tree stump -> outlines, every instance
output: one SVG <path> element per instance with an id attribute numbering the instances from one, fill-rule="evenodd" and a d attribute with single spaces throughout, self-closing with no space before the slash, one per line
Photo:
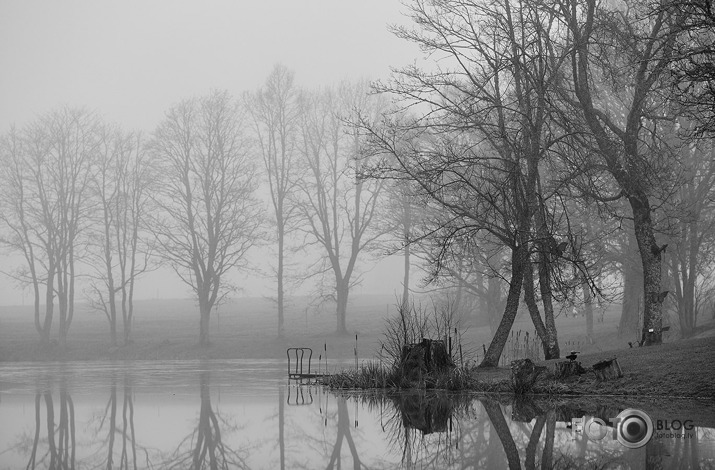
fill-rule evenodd
<path id="1" fill-rule="evenodd" d="M 542 366 L 536 366 L 529 358 L 512 361 L 511 366 L 511 377 L 514 393 L 521 394 L 530 392 L 537 381 L 547 370 L 547 368 Z"/>
<path id="2" fill-rule="evenodd" d="M 448 353 L 445 342 L 441 340 L 433 340 L 424 338 L 421 342 L 416 344 L 404 345 L 401 352 L 401 367 L 407 379 L 413 381 L 419 380 L 423 376 L 435 372 L 440 372 L 455 366 Z"/>
<path id="3" fill-rule="evenodd" d="M 582 366 L 580 362 L 576 361 L 562 361 L 555 364 L 555 376 L 561 379 L 569 377 L 575 375 L 579 375 L 585 373 L 585 370 Z"/>
<path id="4" fill-rule="evenodd" d="M 623 373 L 616 357 L 609 359 L 601 361 L 593 365 L 593 368 L 595 376 L 598 381 L 605 381 L 612 380 L 623 377 Z"/>

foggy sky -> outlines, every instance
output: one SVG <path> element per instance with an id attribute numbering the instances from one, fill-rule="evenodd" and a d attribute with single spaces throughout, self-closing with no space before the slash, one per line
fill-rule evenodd
<path id="1" fill-rule="evenodd" d="M 12 121 L 21 124 L 60 104 L 85 105 L 100 112 L 109 120 L 130 128 L 151 129 L 170 105 L 181 99 L 205 93 L 214 88 L 226 89 L 236 94 L 259 87 L 275 63 L 280 62 L 295 71 L 298 84 L 309 86 L 334 83 L 340 79 L 375 78 L 387 75 L 389 67 L 409 64 L 418 53 L 415 47 L 394 37 L 386 28 L 386 23 L 407 22 L 400 14 L 401 6 L 397 0 L 372 0 L 356 2 L 339 0 L 205 1 L 165 0 L 108 2 L 88 1 L 3 1 L 0 6 L 0 126 L 4 131 Z"/>
<path id="2" fill-rule="evenodd" d="M 387 24 L 409 23 L 399 12 L 404 9 L 398 0 L 281 0 L 261 1 L 233 0 L 189 1 L 185 0 L 75 1 L 0 0 L 0 132 L 6 132 L 13 123 L 20 126 L 61 105 L 84 106 L 97 112 L 108 122 L 116 122 L 128 130 L 151 131 L 171 105 L 182 99 L 205 94 L 214 89 L 227 89 L 235 96 L 258 89 L 278 61 L 293 70 L 299 86 L 314 87 L 333 84 L 343 79 L 387 77 L 390 66 L 407 65 L 420 55 L 416 47 L 393 36 L 387 29 Z M 391 293 L 400 288 L 399 262 L 389 262 L 367 276 L 362 289 L 355 289 L 354 293 Z M 167 272 L 148 276 L 136 297 L 188 297 L 190 292 L 178 283 L 167 282 Z M 21 304 L 22 296 L 16 285 L 0 275 L 0 305 Z M 256 281 L 247 285 L 244 295 L 270 295 L 275 281 L 269 276 L 262 285 Z M 6 269 L 11 260 L 0 254 L 0 262 Z"/>

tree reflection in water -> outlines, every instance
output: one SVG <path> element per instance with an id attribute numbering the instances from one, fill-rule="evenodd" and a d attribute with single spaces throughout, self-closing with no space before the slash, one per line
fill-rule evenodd
<path id="1" fill-rule="evenodd" d="M 236 431 L 238 427 L 222 419 L 220 413 L 212 407 L 210 389 L 210 374 L 208 370 L 200 371 L 200 398 L 201 402 L 199 420 L 195 429 L 180 442 L 172 456 L 163 463 L 161 468 L 172 469 L 182 469 L 199 470 L 208 468 L 212 470 L 223 469 L 247 468 L 244 458 L 239 451 L 232 449 L 223 442 L 223 433 Z"/>
<path id="2" fill-rule="evenodd" d="M 96 432 L 98 436 L 105 432 L 107 433 L 106 443 L 106 455 L 99 465 L 108 470 L 116 468 L 123 470 L 137 469 L 137 447 L 134 420 L 134 409 L 132 383 L 132 377 L 128 374 L 124 374 L 123 378 L 121 427 L 118 423 L 117 414 L 118 408 L 117 375 L 113 374 L 111 379 L 110 396 Z M 118 464 L 115 468 L 115 457 L 118 438 L 121 443 L 119 450 Z M 141 449 L 145 456 L 148 465 L 149 457 L 147 449 Z"/>
<path id="3" fill-rule="evenodd" d="M 358 470 L 364 467 L 360 460 L 354 440 L 351 433 L 351 425 L 348 411 L 346 398 L 341 396 L 337 398 L 337 413 L 338 417 L 337 430 L 337 434 L 329 462 L 326 468 L 331 469 L 335 468 L 336 464 L 340 469 L 341 453 L 343 438 L 347 442 L 353 461 L 353 469 Z"/>
<path id="4" fill-rule="evenodd" d="M 54 400 L 51 389 L 53 384 L 48 380 L 44 380 L 45 386 L 39 386 L 35 395 L 35 430 L 32 448 L 26 469 L 45 468 L 52 470 L 74 469 L 75 463 L 75 453 L 76 449 L 75 432 L 75 422 L 74 405 L 71 397 L 67 390 L 65 379 L 60 382 L 59 404 L 59 421 L 56 426 Z M 46 420 L 47 452 L 40 451 L 40 437 L 42 433 L 41 404 L 44 397 Z"/>
<path id="5" fill-rule="evenodd" d="M 355 395 L 351 399 L 359 401 L 373 414 L 379 414 L 380 423 L 394 453 L 400 455 L 403 468 L 508 468 L 512 469 L 625 468 L 664 468 L 675 462 L 689 462 L 692 468 L 699 468 L 701 463 L 698 453 L 698 439 L 684 440 L 652 440 L 643 448 L 630 450 L 610 438 L 610 434 L 602 441 L 589 440 L 586 436 L 574 436 L 567 427 L 573 417 L 597 417 L 607 422 L 610 416 L 616 416 L 622 409 L 588 404 L 588 409 L 577 408 L 565 403 L 536 403 L 528 400 L 502 404 L 507 398 L 476 398 L 433 391 L 395 394 Z M 695 429 L 702 435 L 710 431 Z M 344 409 L 347 414 L 347 405 L 343 404 Z"/>
<path id="6" fill-rule="evenodd" d="M 348 400 L 345 396 L 332 394 L 324 388 L 298 384 L 289 384 L 287 388 L 287 398 L 284 403 L 290 407 L 300 407 L 311 408 L 316 411 L 320 421 L 316 424 L 323 430 L 322 434 L 317 432 L 304 420 L 294 421 L 281 418 L 281 428 L 279 432 L 281 452 L 281 468 L 283 468 L 286 456 L 283 450 L 287 447 L 301 455 L 297 457 L 289 456 L 289 468 L 315 469 L 313 468 L 339 469 L 343 467 L 343 448 L 346 443 L 352 460 L 352 469 L 368 468 L 360 457 L 356 442 L 361 442 L 364 437 L 358 430 L 357 401 L 352 401 L 355 405 L 352 421 L 348 408 Z M 282 427 L 287 423 L 291 431 L 290 438 L 286 438 Z M 292 446 L 286 444 L 285 440 L 293 441 Z M 317 464 L 315 458 L 327 463 Z M 308 457 L 302 452 L 308 450 Z M 282 398 L 285 396 L 280 388 Z M 318 402 L 313 404 L 315 398 Z M 335 428 L 331 429 L 334 422 Z"/>
<path id="7" fill-rule="evenodd" d="M 401 455 L 402 465 L 406 468 L 415 468 L 419 467 L 438 468 L 449 465 L 461 459 L 459 424 L 454 423 L 455 416 L 465 417 L 473 415 L 472 398 L 438 392 L 415 391 L 388 395 L 365 395 L 357 397 L 369 410 L 380 414 L 381 427 L 388 435 L 389 443 L 393 450 Z"/>

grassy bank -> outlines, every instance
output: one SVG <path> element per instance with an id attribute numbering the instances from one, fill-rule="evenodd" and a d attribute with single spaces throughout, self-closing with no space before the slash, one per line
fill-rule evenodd
<path id="1" fill-rule="evenodd" d="M 587 370 L 584 374 L 561 380 L 550 378 L 538 381 L 530 395 L 577 397 L 583 396 L 658 397 L 702 398 L 715 399 L 715 336 L 701 339 L 679 341 L 651 347 L 619 349 L 581 355 L 578 359 Z M 458 368 L 426 378 L 421 384 L 410 383 L 404 380 L 398 370 L 383 367 L 376 363 L 369 363 L 356 370 L 346 370 L 327 379 L 326 384 L 334 388 L 353 389 L 386 388 L 400 389 L 418 387 L 488 393 L 512 393 L 511 371 L 505 367 L 490 369 L 468 368 Z M 598 382 L 590 368 L 594 363 L 616 356 L 625 376 L 614 381 Z M 553 372 L 557 360 L 539 362 Z"/>
<path id="2" fill-rule="evenodd" d="M 698 339 L 677 341 L 656 346 L 637 348 L 622 348 L 580 355 L 577 360 L 587 369 L 601 360 L 617 357 L 624 374 L 622 378 L 613 381 L 599 382 L 591 370 L 581 375 L 562 380 L 546 380 L 537 384 L 534 390 L 534 394 L 547 394 L 567 396 L 617 396 L 706 398 L 715 400 L 715 336 Z M 489 370 L 475 370 L 476 377 L 481 382 L 489 383 L 490 387 L 484 386 L 485 391 L 494 390 L 509 391 L 510 371 L 507 367 Z M 537 363 L 547 367 L 553 372 L 556 359 Z"/>

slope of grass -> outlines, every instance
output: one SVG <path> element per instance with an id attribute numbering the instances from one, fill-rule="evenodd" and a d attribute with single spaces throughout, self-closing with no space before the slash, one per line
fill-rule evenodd
<path id="1" fill-rule="evenodd" d="M 696 339 L 670 342 L 658 346 L 614 349 L 580 355 L 577 360 L 588 370 L 585 374 L 562 380 L 547 379 L 537 384 L 533 394 L 574 396 L 611 395 L 619 396 L 704 398 L 715 399 L 715 336 Z M 617 357 L 624 376 L 612 381 L 598 382 L 590 367 L 599 361 Z M 479 381 L 502 385 L 499 389 L 507 389 L 511 374 L 508 366 L 492 369 L 477 369 L 476 376 Z M 538 363 L 553 371 L 555 363 L 563 359 L 543 361 Z"/>

